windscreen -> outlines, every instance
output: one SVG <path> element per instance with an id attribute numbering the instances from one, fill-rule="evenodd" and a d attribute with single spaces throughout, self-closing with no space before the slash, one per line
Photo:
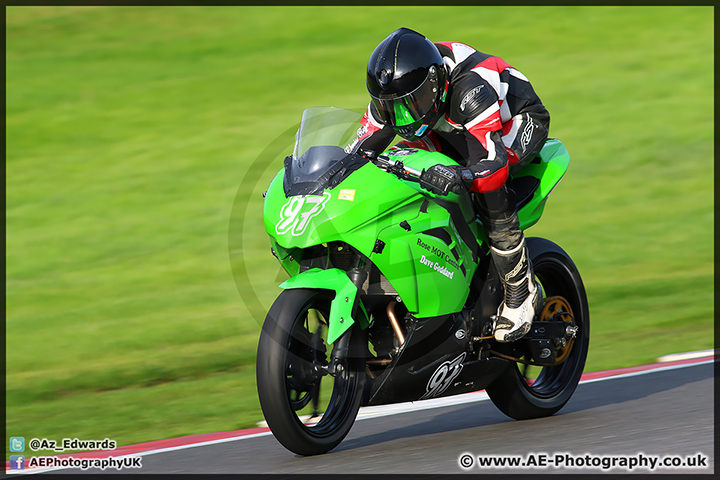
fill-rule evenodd
<path id="1" fill-rule="evenodd" d="M 360 125 L 361 113 L 334 107 L 313 107 L 304 111 L 299 129 L 297 133 L 293 155 L 295 159 L 299 158 L 313 146 L 336 146 L 345 147 L 353 140 Z"/>
<path id="2" fill-rule="evenodd" d="M 293 155 L 285 158 L 285 168 L 284 187 L 286 195 L 319 195 L 326 189 L 331 189 L 359 167 L 365 164 L 367 160 L 357 155 L 347 153 L 344 149 L 356 136 L 356 132 L 360 125 L 361 114 L 353 111 L 332 107 L 314 107 L 304 111 L 300 127 L 297 133 Z"/>

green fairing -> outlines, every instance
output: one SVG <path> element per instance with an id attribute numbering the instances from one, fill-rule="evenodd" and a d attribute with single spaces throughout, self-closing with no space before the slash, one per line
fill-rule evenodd
<path id="1" fill-rule="evenodd" d="M 521 229 L 525 230 L 537 223 L 542 215 L 545 203 L 550 194 L 560 181 L 568 169 L 570 158 L 567 150 L 559 139 L 549 139 L 541 150 L 540 163 L 532 163 L 526 166 L 515 178 L 530 176 L 540 179 L 540 184 L 529 203 L 523 206 L 518 212 L 518 216 Z"/>
<path id="2" fill-rule="evenodd" d="M 331 303 L 327 343 L 332 344 L 349 328 L 356 322 L 352 317 L 352 312 L 358 290 L 344 271 L 333 268 L 325 270 L 311 269 L 306 271 L 285 281 L 279 286 L 284 289 L 305 288 L 316 288 L 332 290 L 336 293 Z M 369 322 L 363 306 L 359 320 L 362 328 L 366 328 Z"/>
<path id="3" fill-rule="evenodd" d="M 417 318 L 431 317 L 460 311 L 467 298 L 470 282 L 478 265 L 473 261 L 471 248 L 463 242 L 449 212 L 436 201 L 460 204 L 463 217 L 478 242 L 478 247 L 487 240 L 482 224 L 476 219 L 468 201 L 455 194 L 436 196 L 414 183 L 401 180 L 368 162 L 322 196 L 286 197 L 283 188 L 283 169 L 276 175 L 268 189 L 264 206 L 265 226 L 278 259 L 292 278 L 283 284 L 283 288 L 326 288 L 338 292 L 331 308 L 330 330 L 333 334 L 331 343 L 353 323 L 350 313 L 357 290 L 342 269 L 312 270 L 301 273 L 298 261 L 302 256 L 302 250 L 320 244 L 336 241 L 346 242 L 368 258 L 384 275 L 401 298 L 410 313 Z M 518 215 L 523 231 L 538 222 L 547 197 L 563 176 L 569 164 L 569 155 L 560 140 L 549 139 L 541 153 L 541 161 L 527 166 L 514 177 L 533 176 L 541 180 L 531 200 L 519 210 Z M 410 150 L 385 152 L 388 156 L 418 170 L 426 169 L 438 163 L 449 165 L 457 163 L 440 153 Z M 444 240 L 424 232 L 435 229 L 445 230 Z M 377 239 L 385 243 L 381 253 L 373 252 Z M 350 306 L 337 303 L 349 297 Z"/>

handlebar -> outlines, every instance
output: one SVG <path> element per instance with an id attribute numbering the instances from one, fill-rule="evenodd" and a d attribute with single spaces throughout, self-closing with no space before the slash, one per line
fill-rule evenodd
<path id="1" fill-rule="evenodd" d="M 401 179 L 418 183 L 424 188 L 434 193 L 445 196 L 448 192 L 439 189 L 434 185 L 422 179 L 423 171 L 415 169 L 405 165 L 400 161 L 393 160 L 386 156 L 381 155 L 374 158 L 370 155 L 369 157 L 374 164 L 380 168 L 386 171 L 394 174 Z"/>

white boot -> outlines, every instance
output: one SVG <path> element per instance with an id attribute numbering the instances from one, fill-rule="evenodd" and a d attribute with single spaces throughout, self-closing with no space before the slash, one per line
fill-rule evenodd
<path id="1" fill-rule="evenodd" d="M 505 343 L 516 341 L 524 336 L 529 331 L 536 312 L 542 301 L 542 296 L 539 285 L 535 282 L 532 267 L 528 259 L 528 253 L 523 236 L 519 245 L 513 249 L 504 251 L 491 247 L 491 251 L 504 288 L 504 300 L 498 310 L 495 323 L 494 334 L 496 341 Z"/>

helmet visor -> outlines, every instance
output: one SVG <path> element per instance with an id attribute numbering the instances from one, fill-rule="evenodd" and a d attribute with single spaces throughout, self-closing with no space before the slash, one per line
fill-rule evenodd
<path id="1" fill-rule="evenodd" d="M 371 100 L 379 114 L 382 121 L 386 124 L 395 127 L 405 127 L 420 122 L 430 113 L 436 110 L 439 96 L 437 77 L 433 76 L 435 78 L 427 78 L 418 88 L 411 92 L 402 96 L 388 95 L 380 95 L 379 97 L 371 94 Z"/>

